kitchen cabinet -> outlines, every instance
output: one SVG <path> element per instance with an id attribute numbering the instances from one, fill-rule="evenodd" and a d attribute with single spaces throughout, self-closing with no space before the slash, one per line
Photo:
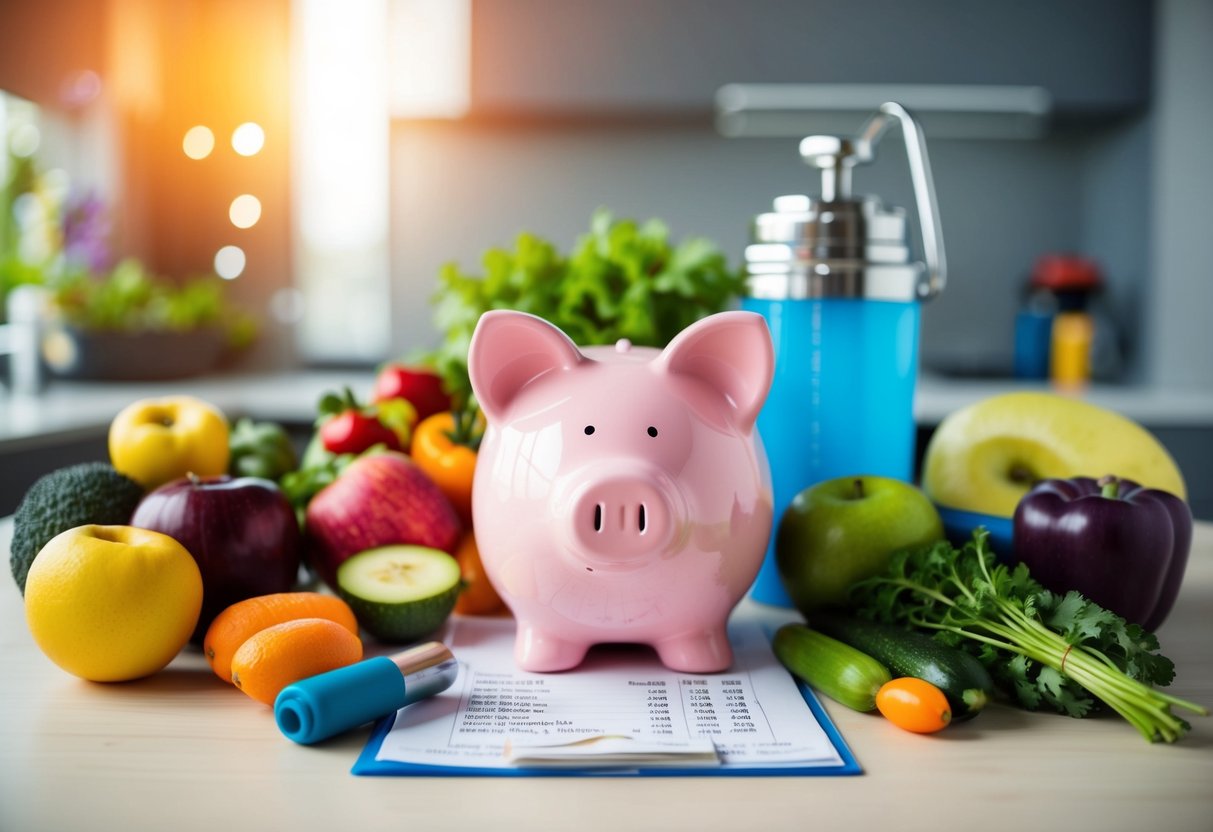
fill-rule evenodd
<path id="1" fill-rule="evenodd" d="M 1149 98 L 1153 6 L 1141 0 L 1027 0 L 1015 3 L 975 3 L 964 0 L 855 0 L 846 4 L 821 0 L 619 0 L 607 3 L 590 0 L 475 0 L 472 15 L 472 115 L 551 118 L 633 117 L 637 119 L 683 119 L 712 113 L 715 90 L 728 83 L 815 83 L 1037 85 L 1048 89 L 1059 115 L 1120 115 L 1143 108 Z"/>

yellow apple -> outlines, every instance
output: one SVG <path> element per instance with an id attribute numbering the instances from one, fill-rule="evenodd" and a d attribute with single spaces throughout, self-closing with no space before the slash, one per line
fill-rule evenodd
<path id="1" fill-rule="evenodd" d="M 1010 518 L 1018 502 L 1034 482 L 1043 479 L 1112 474 L 1186 498 L 1185 482 L 1173 458 L 1153 435 L 1137 423 L 1113 411 L 1076 399 L 1043 392 L 1018 392 L 992 396 L 954 412 L 944 419 L 932 436 L 924 456 L 923 489 L 940 506 Z"/>
<path id="2" fill-rule="evenodd" d="M 202 575 L 193 557 L 180 543 L 164 534 L 126 526 L 83 525 L 60 533 L 45 545 L 30 567 L 25 594 L 26 619 L 35 642 L 51 660 L 70 673 L 97 682 L 127 681 L 153 674 L 168 664 L 188 641 L 198 619 L 203 593 Z"/>
<path id="3" fill-rule="evenodd" d="M 111 423 L 108 438 L 109 453 L 115 469 L 135 480 L 147 490 L 191 473 L 201 476 L 213 476 L 226 473 L 229 461 L 229 427 L 225 416 L 211 404 L 190 396 L 174 396 L 139 400 L 124 408 Z"/>

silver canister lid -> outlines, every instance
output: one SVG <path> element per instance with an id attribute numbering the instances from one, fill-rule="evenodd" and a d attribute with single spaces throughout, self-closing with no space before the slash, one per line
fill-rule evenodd
<path id="1" fill-rule="evenodd" d="M 826 203 L 800 194 L 776 198 L 773 212 L 760 214 L 753 223 L 751 241 L 745 251 L 748 292 L 753 297 L 768 299 L 799 299 L 833 297 L 850 297 L 897 301 L 918 300 L 923 271 L 922 263 L 911 263 L 906 238 L 906 217 L 903 209 L 883 206 L 877 197 Z"/>
<path id="2" fill-rule="evenodd" d="M 890 101 L 865 124 L 858 137 L 809 136 L 800 143 L 801 159 L 822 173 L 821 196 L 789 195 L 776 198 L 773 211 L 756 216 L 745 255 L 748 292 L 751 297 L 766 299 L 799 299 L 845 297 L 895 301 L 927 300 L 942 291 L 946 272 L 933 186 L 924 141 L 917 123 L 902 107 Z M 904 209 L 884 205 L 878 197 L 852 197 L 850 176 L 855 165 L 872 161 L 876 144 L 891 123 L 901 124 L 914 185 L 926 262 L 912 262 L 907 239 L 907 221 Z"/>

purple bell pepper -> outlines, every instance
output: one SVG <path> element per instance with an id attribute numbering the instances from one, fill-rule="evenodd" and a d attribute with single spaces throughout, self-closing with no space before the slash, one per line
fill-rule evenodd
<path id="1" fill-rule="evenodd" d="M 1019 501 L 1013 518 L 1013 547 L 1015 559 L 1026 564 L 1033 578 L 1055 593 L 1075 590 L 1105 608 L 1152 632 L 1163 622 L 1173 606 L 1183 578 L 1192 537 L 1192 515 L 1183 499 L 1162 490 L 1144 488 L 1132 481 L 1108 476 L 1097 480 L 1087 477 L 1042 480 Z"/>

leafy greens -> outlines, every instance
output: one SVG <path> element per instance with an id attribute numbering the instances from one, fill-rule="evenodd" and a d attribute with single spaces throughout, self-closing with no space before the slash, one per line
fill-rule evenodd
<path id="1" fill-rule="evenodd" d="M 684 328 L 705 315 L 720 311 L 743 288 L 743 276 L 728 266 L 726 258 L 713 242 L 695 237 L 671 246 L 667 226 L 656 219 L 640 224 L 630 220 L 617 220 L 601 209 L 593 215 L 589 233 L 581 237 L 567 258 L 551 243 L 527 233 L 519 235 L 512 250 L 491 249 L 482 257 L 483 277 L 466 273 L 453 263 L 443 266 L 435 299 L 434 321 L 445 337 L 440 347 L 425 358 L 443 377 L 450 392 L 468 395 L 466 359 L 471 336 L 481 314 L 492 309 L 513 309 L 541 316 L 565 331 L 579 345 L 610 344 L 624 337 L 637 345 L 663 346 Z"/>
<path id="2" fill-rule="evenodd" d="M 1023 563 L 1011 568 L 997 562 L 987 544 L 988 532 L 980 528 L 962 548 L 956 550 L 948 541 L 896 553 L 883 573 L 855 585 L 851 591 L 851 604 L 862 617 L 936 633 L 935 638 L 973 653 L 990 672 L 995 681 L 1028 709 L 1047 707 L 1073 717 L 1083 717 L 1102 703 L 1116 711 L 1152 741 L 1174 742 L 1190 727 L 1171 712 L 1171 705 L 1207 716 L 1205 707 L 1154 690 L 1153 685 L 1169 685 L 1174 675 L 1173 662 L 1158 653 L 1158 638 L 1072 591 L 1062 595 L 1048 591 L 1032 578 Z"/>
<path id="3" fill-rule="evenodd" d="M 165 281 L 148 272 L 139 261 L 129 258 L 120 262 L 107 275 L 93 275 L 79 270 L 52 281 L 55 307 L 64 320 L 78 327 L 93 330 L 136 332 L 141 331 L 184 331 L 210 327 L 225 331 L 232 346 L 247 346 L 256 335 L 256 323 L 247 315 L 234 308 L 227 300 L 225 282 L 215 275 L 200 276 L 178 284 Z"/>

